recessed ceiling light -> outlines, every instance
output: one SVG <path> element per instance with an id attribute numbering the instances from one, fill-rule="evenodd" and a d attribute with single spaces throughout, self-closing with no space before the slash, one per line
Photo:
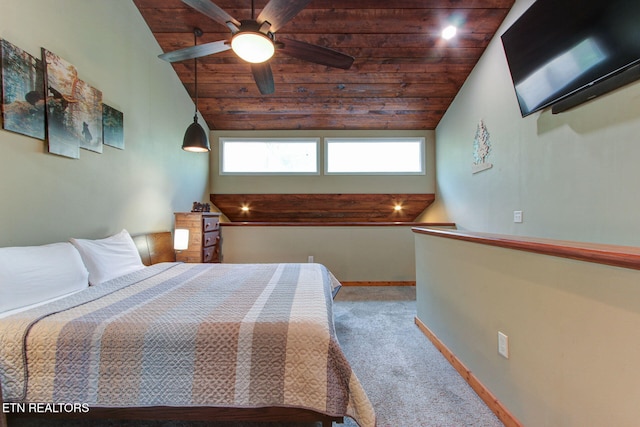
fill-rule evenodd
<path id="1" fill-rule="evenodd" d="M 446 40 L 448 40 L 452 38 L 456 35 L 457 29 L 454 25 L 450 25 L 448 26 L 442 30 L 441 36 Z"/>

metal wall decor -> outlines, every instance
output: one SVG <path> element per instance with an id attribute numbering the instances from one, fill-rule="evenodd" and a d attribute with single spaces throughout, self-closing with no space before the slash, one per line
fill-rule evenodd
<path id="1" fill-rule="evenodd" d="M 491 151 L 490 135 L 483 120 L 481 119 L 478 124 L 474 140 L 474 161 L 472 167 L 472 173 L 477 173 L 492 168 L 492 164 L 486 161 Z"/>

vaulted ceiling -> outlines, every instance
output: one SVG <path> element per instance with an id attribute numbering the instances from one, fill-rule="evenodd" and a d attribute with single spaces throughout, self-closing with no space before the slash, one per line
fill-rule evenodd
<path id="1" fill-rule="evenodd" d="M 435 129 L 440 120 L 513 4 L 515 0 L 312 0 L 308 6 L 277 31 L 276 40 L 281 37 L 328 47 L 355 57 L 351 69 L 345 70 L 309 63 L 277 52 L 270 61 L 275 83 L 275 93 L 261 96 L 252 75 L 250 65 L 239 58 L 230 50 L 198 59 L 198 107 L 210 128 L 225 130 L 290 130 L 294 129 L 403 130 Z M 196 11 L 179 0 L 133 0 L 164 52 L 193 46 L 195 26 L 204 31 L 197 44 L 230 39 L 231 34 L 228 28 Z M 158 67 L 172 66 L 188 92 L 194 99 L 194 59 L 170 64 L 158 59 Z M 215 4 L 238 20 L 251 18 L 251 0 L 214 0 Z M 448 41 L 442 39 L 440 33 L 450 22 L 459 25 L 457 37 Z M 268 0 L 255 0 L 256 16 Z"/>

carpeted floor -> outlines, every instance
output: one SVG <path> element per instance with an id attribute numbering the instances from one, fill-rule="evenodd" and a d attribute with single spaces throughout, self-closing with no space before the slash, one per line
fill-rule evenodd
<path id="1" fill-rule="evenodd" d="M 334 314 L 337 335 L 346 355 L 367 393 L 376 411 L 379 427 L 498 427 L 502 424 L 415 325 L 415 287 L 343 287 L 337 295 L 334 306 Z M 8 427 L 86 427 L 268 427 L 316 427 L 305 423 L 287 424 L 198 422 L 147 422 L 99 421 L 81 422 L 68 420 L 59 422 L 25 419 Z M 356 423 L 347 418 L 342 427 L 357 427 Z"/>
<path id="2" fill-rule="evenodd" d="M 334 313 L 337 335 L 343 349 L 375 408 L 379 427 L 461 427 L 465 426 L 484 427 L 502 426 L 502 424 L 435 347 L 430 342 L 413 322 L 416 314 L 415 299 L 415 287 L 343 287 L 336 298 Z M 350 419 L 343 425 L 350 427 L 357 425 Z"/>

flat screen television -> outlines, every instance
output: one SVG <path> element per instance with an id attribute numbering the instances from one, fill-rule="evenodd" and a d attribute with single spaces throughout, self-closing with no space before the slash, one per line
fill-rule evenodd
<path id="1" fill-rule="evenodd" d="M 588 100 L 640 78 L 640 0 L 537 0 L 501 37 L 516 94 L 523 117 L 550 106 L 553 113 L 564 111 Z"/>

